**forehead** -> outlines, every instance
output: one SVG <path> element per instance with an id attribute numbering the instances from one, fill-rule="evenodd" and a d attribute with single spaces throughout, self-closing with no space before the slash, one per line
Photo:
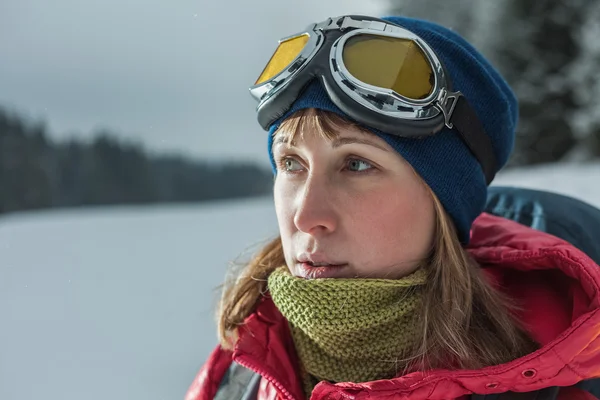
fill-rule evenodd
<path id="1" fill-rule="evenodd" d="M 394 153 L 392 148 L 383 140 L 372 133 L 368 132 L 366 133 L 360 130 L 348 130 L 337 132 L 336 136 L 332 138 L 321 138 L 321 142 L 313 142 L 312 146 L 316 145 L 320 146 L 328 143 L 331 148 L 338 148 L 344 145 L 352 144 L 367 145 L 389 153 Z M 296 140 L 282 133 L 282 134 L 274 138 L 274 148 L 278 145 L 284 145 L 290 147 L 299 147 L 299 142 L 303 142 L 307 138 L 306 135 L 311 135 L 311 133 L 307 133 L 298 140 Z"/>
<path id="2" fill-rule="evenodd" d="M 364 137 L 366 136 L 376 138 L 375 134 L 356 124 L 334 114 L 315 110 L 305 110 L 304 112 L 296 114 L 283 121 L 279 127 L 273 134 L 273 144 L 281 143 L 294 144 L 310 138 L 317 137 L 331 141 L 346 137 Z"/>

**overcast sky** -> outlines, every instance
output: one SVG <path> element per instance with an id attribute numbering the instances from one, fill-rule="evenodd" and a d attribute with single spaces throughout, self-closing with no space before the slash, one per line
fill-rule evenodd
<path id="1" fill-rule="evenodd" d="M 102 0 L 92 1 L 70 0 L 0 0 L 0 105 L 46 121 L 54 137 L 61 138 L 72 135 L 85 139 L 100 127 L 107 127 L 143 143 L 149 149 L 184 152 L 195 156 L 228 157 L 259 160 L 267 165 L 264 134 L 255 120 L 255 104 L 248 92 L 248 86 L 255 80 L 274 49 L 279 38 L 295 33 L 311 23 L 333 16 L 350 13 L 380 15 L 389 0 L 242 0 L 222 1 L 180 0 L 167 2 L 163 0 Z"/>

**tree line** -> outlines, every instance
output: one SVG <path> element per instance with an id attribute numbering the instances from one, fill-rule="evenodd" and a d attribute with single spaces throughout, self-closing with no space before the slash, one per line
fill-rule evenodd
<path id="1" fill-rule="evenodd" d="M 140 145 L 119 141 L 116 134 L 105 130 L 90 143 L 83 143 L 75 140 L 59 143 L 50 140 L 45 125 L 39 122 L 32 122 L 20 115 L 0 108 L 0 213 L 56 207 L 72 207 L 96 205 L 163 203 L 170 202 L 194 202 L 265 195 L 270 191 L 273 179 L 271 172 L 251 163 L 211 163 L 188 159 L 178 156 L 151 156 Z"/>

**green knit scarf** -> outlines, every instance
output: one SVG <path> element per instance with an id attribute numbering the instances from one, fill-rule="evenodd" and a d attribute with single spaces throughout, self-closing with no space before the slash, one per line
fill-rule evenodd
<path id="1" fill-rule="evenodd" d="M 268 280 L 268 287 L 274 303 L 289 323 L 297 352 L 302 364 L 305 389 L 308 396 L 316 383 L 321 380 L 336 382 L 363 382 L 394 377 L 406 364 L 397 362 L 406 357 L 415 344 L 419 328 L 416 311 L 421 301 L 421 290 L 427 274 L 421 269 L 406 277 L 397 280 L 375 279 L 320 279 L 308 280 L 292 276 L 286 266 L 273 271 Z"/>

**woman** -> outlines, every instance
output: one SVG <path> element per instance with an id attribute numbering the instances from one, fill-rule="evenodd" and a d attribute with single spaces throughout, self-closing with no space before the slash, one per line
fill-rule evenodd
<path id="1" fill-rule="evenodd" d="M 269 133 L 269 154 L 275 172 L 274 195 L 280 237 L 265 246 L 225 289 L 219 311 L 220 342 L 188 391 L 187 399 L 428 399 L 509 398 L 511 392 L 530 392 L 530 398 L 591 399 L 596 398 L 573 385 L 600 376 L 599 332 L 600 272 L 591 259 L 566 242 L 508 220 L 482 213 L 489 183 L 511 154 L 518 109 L 514 94 L 494 68 L 476 50 L 455 33 L 430 22 L 412 19 L 347 16 L 326 20 L 282 41 L 250 93 L 259 101 L 258 120 Z"/>

